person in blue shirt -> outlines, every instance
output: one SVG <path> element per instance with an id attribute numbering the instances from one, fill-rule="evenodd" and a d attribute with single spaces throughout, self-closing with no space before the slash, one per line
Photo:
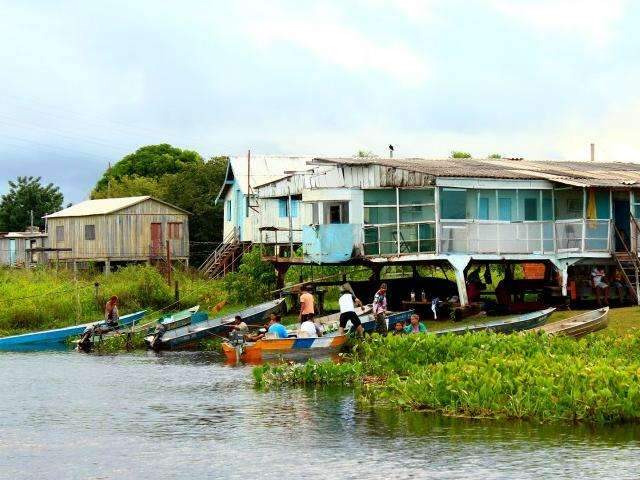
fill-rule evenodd
<path id="1" fill-rule="evenodd" d="M 288 333 L 286 328 L 280 323 L 281 319 L 280 315 L 272 314 L 269 324 L 268 333 L 273 334 L 278 338 L 288 338 Z"/>

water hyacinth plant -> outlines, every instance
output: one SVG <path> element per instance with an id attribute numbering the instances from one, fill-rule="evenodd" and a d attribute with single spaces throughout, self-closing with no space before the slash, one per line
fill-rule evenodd
<path id="1" fill-rule="evenodd" d="M 286 385 L 354 385 L 359 402 L 470 417 L 520 418 L 541 421 L 580 421 L 598 423 L 620 423 L 640 420 L 640 332 L 636 331 L 622 337 L 590 336 L 578 341 L 568 338 L 534 334 L 505 336 L 488 333 L 438 337 L 427 335 L 373 337 L 356 345 L 352 360 L 340 364 L 310 362 L 304 365 L 258 367 L 253 371 L 256 383 L 263 386 Z"/>

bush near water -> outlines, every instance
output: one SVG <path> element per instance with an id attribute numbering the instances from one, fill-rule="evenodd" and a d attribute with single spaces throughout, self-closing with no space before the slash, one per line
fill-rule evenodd
<path id="1" fill-rule="evenodd" d="M 257 384 L 263 386 L 298 385 L 355 385 L 357 398 L 364 404 L 430 411 L 459 416 L 528 419 L 538 421 L 582 421 L 596 423 L 614 423 L 640 421 L 640 331 L 635 330 L 621 337 L 592 335 L 578 341 L 570 338 L 533 334 L 505 336 L 488 333 L 438 337 L 430 335 L 374 337 L 357 345 L 351 359 L 341 364 L 309 362 L 303 365 L 269 366 L 256 367 L 253 374 Z"/>

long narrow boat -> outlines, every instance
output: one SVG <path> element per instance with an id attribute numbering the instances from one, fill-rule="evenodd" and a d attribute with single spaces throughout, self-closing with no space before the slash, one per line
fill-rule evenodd
<path id="1" fill-rule="evenodd" d="M 88 323 L 61 328 L 17 335 L 0 338 L 0 350 L 18 350 L 44 348 L 48 346 L 63 343 L 68 339 L 82 334 L 87 327 L 105 324 L 102 321 Z M 147 310 L 144 310 L 121 316 L 119 320 L 119 325 L 130 325 L 141 319 L 145 314 Z"/>
<path id="2" fill-rule="evenodd" d="M 549 308 L 547 309 L 533 312 L 521 315 L 479 324 L 474 324 L 431 332 L 430 334 L 440 335 L 451 334 L 461 334 L 485 331 L 490 331 L 498 333 L 511 333 L 517 331 L 528 330 L 543 325 L 556 308 Z"/>
<path id="3" fill-rule="evenodd" d="M 250 343 L 227 341 L 222 344 L 223 353 L 229 361 L 236 362 L 239 354 L 241 360 L 249 362 L 256 362 L 265 358 L 282 356 L 293 357 L 297 356 L 308 357 L 314 355 L 327 355 L 339 352 L 347 341 L 352 326 L 348 321 L 347 326 L 349 330 L 348 334 L 338 335 L 335 330 L 319 338 L 309 338 L 297 337 L 295 332 L 290 332 L 290 337 L 285 339 L 264 338 Z M 374 331 L 376 326 L 375 318 L 371 313 L 371 306 L 355 309 L 366 332 Z M 408 320 L 415 311 L 407 311 L 390 313 L 387 318 L 390 325 L 396 322 Z M 324 317 L 318 318 L 318 322 L 328 327 L 334 327 L 336 322 L 340 318 L 338 313 Z"/>
<path id="4" fill-rule="evenodd" d="M 283 298 L 267 302 L 219 317 L 213 318 L 190 324 L 174 329 L 150 335 L 145 338 L 146 345 L 156 350 L 164 350 L 185 349 L 194 347 L 201 341 L 227 333 L 236 316 L 240 316 L 247 325 L 255 325 L 264 323 L 267 317 L 272 313 L 284 312 L 287 307 Z"/>
<path id="5" fill-rule="evenodd" d="M 571 317 L 567 319 L 555 322 L 533 329 L 534 332 L 544 332 L 550 335 L 563 335 L 575 338 L 579 338 L 590 333 L 598 331 L 607 327 L 608 323 L 609 306 L 603 308 L 587 312 Z"/>

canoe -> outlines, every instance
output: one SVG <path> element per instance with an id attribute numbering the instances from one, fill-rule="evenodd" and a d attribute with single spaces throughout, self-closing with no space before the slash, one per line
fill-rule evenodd
<path id="1" fill-rule="evenodd" d="M 296 337 L 296 332 L 290 332 L 288 339 L 261 339 L 255 342 L 244 343 L 231 340 L 222 344 L 223 353 L 229 361 L 236 362 L 239 354 L 242 361 L 253 362 L 276 356 L 297 356 L 327 355 L 339 352 L 347 341 L 352 328 L 351 322 L 347 322 L 347 333 L 339 336 L 337 331 L 332 331 L 321 337 L 315 338 Z M 370 305 L 355 309 L 366 333 L 375 331 L 376 325 L 375 318 L 372 314 Z M 414 310 L 390 313 L 387 318 L 390 325 L 398 321 L 407 321 L 414 312 Z M 337 328 L 340 313 L 318 318 L 317 321 L 327 328 Z"/>
<path id="2" fill-rule="evenodd" d="M 491 321 L 486 323 L 469 325 L 431 332 L 429 334 L 439 335 L 452 334 L 461 334 L 485 331 L 490 331 L 498 333 L 510 333 L 518 331 L 528 330 L 543 325 L 556 308 L 549 308 L 547 309 L 533 312 L 513 317 Z"/>
<path id="3" fill-rule="evenodd" d="M 608 317 L 609 307 L 606 307 L 587 312 L 571 317 L 567 319 L 555 322 L 533 329 L 534 332 L 544 332 L 550 335 L 563 335 L 575 338 L 579 338 L 590 333 L 598 331 L 607 327 L 608 323 Z"/>
<path id="4" fill-rule="evenodd" d="M 30 349 L 37 349 L 38 347 L 47 348 L 47 346 L 63 343 L 72 337 L 82 334 L 87 327 L 99 325 L 104 325 L 104 321 L 98 321 L 61 328 L 18 335 L 11 336 L 0 338 L 0 350 L 22 350 L 26 347 Z M 147 310 L 144 310 L 121 316 L 119 320 L 119 325 L 130 325 L 141 319 L 145 314 Z"/>
<path id="5" fill-rule="evenodd" d="M 287 309 L 284 298 L 266 302 L 219 317 L 208 319 L 156 334 L 146 336 L 145 341 L 149 347 L 158 350 L 188 349 L 196 346 L 200 341 L 225 334 L 229 329 L 229 325 L 233 323 L 236 316 L 240 316 L 247 325 L 263 324 L 270 314 L 283 312 Z"/>
<path id="6" fill-rule="evenodd" d="M 193 318 L 195 313 L 199 312 L 199 305 L 171 314 L 161 317 L 158 321 L 158 323 L 162 324 L 167 330 L 171 330 L 185 326 L 193 323 Z"/>

